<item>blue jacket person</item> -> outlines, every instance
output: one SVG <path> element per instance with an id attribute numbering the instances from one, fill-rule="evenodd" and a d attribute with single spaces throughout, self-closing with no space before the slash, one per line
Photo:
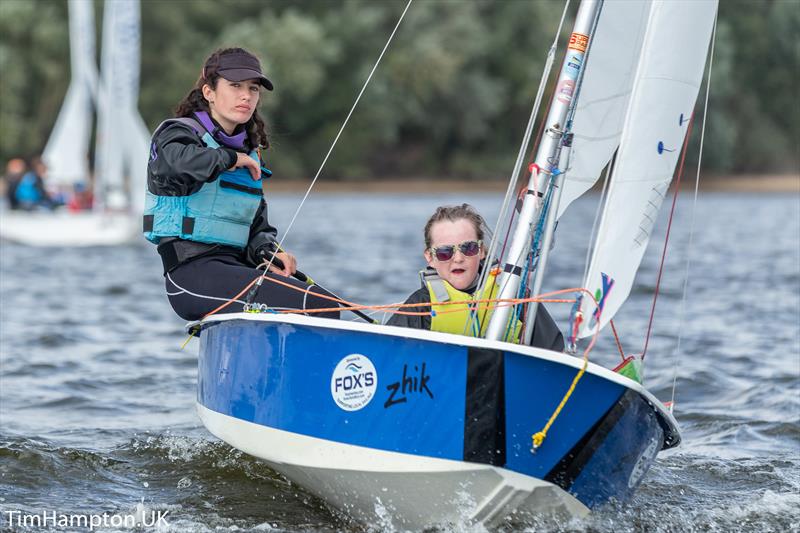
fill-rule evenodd
<path id="1" fill-rule="evenodd" d="M 290 277 L 296 270 L 296 260 L 292 254 L 277 248 L 277 230 L 268 221 L 261 179 L 270 175 L 260 153 L 269 146 L 264 123 L 257 109 L 263 89 L 272 90 L 274 84 L 262 74 L 259 59 L 241 48 L 215 50 L 206 60 L 196 85 L 178 105 L 174 118 L 165 121 L 156 130 L 151 145 L 143 228 L 145 237 L 157 246 L 163 263 L 167 295 L 175 313 L 187 320 L 199 319 L 233 297 L 263 272 L 256 267 L 276 257 L 282 266 L 272 265 L 267 276 L 303 289 L 306 285 Z M 276 309 L 315 309 L 336 307 L 331 301 L 318 297 L 326 292 L 314 286 L 308 294 L 266 280 L 260 287 L 253 303 Z M 222 312 L 241 312 L 245 302 L 242 296 Z M 326 312 L 315 315 L 338 318 L 338 312 Z"/>

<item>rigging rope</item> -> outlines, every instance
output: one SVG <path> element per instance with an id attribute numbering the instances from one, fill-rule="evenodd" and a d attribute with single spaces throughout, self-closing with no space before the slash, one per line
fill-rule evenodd
<path id="1" fill-rule="evenodd" d="M 596 328 L 591 341 L 584 352 L 582 360 L 582 365 L 579 371 L 573 379 L 567 391 L 553 413 L 548 420 L 543 429 L 535 433 L 531 436 L 532 442 L 531 453 L 535 453 L 542 444 L 547 435 L 547 433 L 560 414 L 562 410 L 573 393 L 578 383 L 583 376 L 588 366 L 589 358 L 589 354 L 595 345 L 599 336 L 600 328 Z M 594 299 L 594 296 L 588 290 L 582 288 L 576 290 L 587 294 Z M 595 298 L 595 305 L 599 304 Z"/>
<path id="2" fill-rule="evenodd" d="M 623 364 L 626 360 L 626 357 L 620 341 L 619 336 L 614 323 L 613 319 L 609 321 L 614 337 L 615 342 L 621 357 Z"/>
<path id="3" fill-rule="evenodd" d="M 414 303 L 398 303 L 371 305 L 365 305 L 359 304 L 333 296 L 319 293 L 312 293 L 316 297 L 340 304 L 336 307 L 316 309 L 282 309 L 273 311 L 280 314 L 311 314 L 336 311 L 367 310 L 379 311 L 420 307 L 430 307 L 430 302 Z M 469 304 L 488 304 L 475 306 L 481 308 L 490 309 L 494 307 L 504 306 L 535 301 L 546 303 L 573 303 L 575 299 L 553 298 L 551 297 L 575 292 L 582 290 L 577 288 L 570 288 L 541 294 L 535 297 L 523 298 L 510 298 L 506 299 L 488 298 L 473 301 Z M 265 280 L 302 293 L 311 294 L 311 287 L 303 288 L 281 280 L 276 277 L 264 277 Z M 203 319 L 209 318 L 237 300 L 233 299 L 221 305 L 204 316 Z M 397 314 L 420 316 L 431 315 L 433 311 L 421 311 L 417 312 L 405 311 L 393 311 Z M 464 305 L 461 301 L 437 302 L 437 306 L 453 306 Z M 240 291 L 236 298 L 248 290 L 258 279 L 254 280 Z M 458 309 L 446 311 L 440 311 L 435 314 L 442 314 L 462 312 Z"/>
<path id="4" fill-rule="evenodd" d="M 282 246 L 288 235 L 305 202 L 310 194 L 324 167 L 352 115 L 372 77 L 381 61 L 409 8 L 414 0 L 409 0 L 389 37 L 356 98 L 348 114 L 340 128 L 309 186 L 299 204 L 286 229 L 282 238 L 278 244 L 278 249 L 282 251 Z M 263 281 L 272 263 L 271 259 L 265 269 L 263 274 L 257 279 Z M 260 287 L 261 281 L 257 281 Z"/>
<path id="5" fill-rule="evenodd" d="M 550 76 L 555 57 L 558 39 L 561 33 L 570 2 L 567 0 L 564 7 L 556 34 L 549 49 L 534 103 L 516 161 L 513 169 L 502 205 L 495 227 L 492 240 L 486 255 L 491 260 L 495 255 L 497 248 L 500 229 L 507 214 L 511 199 L 515 192 L 517 179 L 521 170 L 534 125 L 541 103 L 547 82 Z M 488 269 L 485 270 L 478 283 L 478 294 L 484 290 L 488 279 Z M 501 292 L 503 287 L 498 288 Z"/>
<path id="6" fill-rule="evenodd" d="M 668 223 L 657 276 L 649 320 L 646 334 L 644 347 L 640 359 L 643 361 L 646 355 L 649 344 L 657 301 L 659 294 L 661 281 L 664 269 L 666 256 L 669 242 L 676 204 L 679 194 L 681 180 L 684 168 L 685 159 L 694 121 L 694 113 L 689 122 L 683 146 L 673 197 Z"/>
<path id="7" fill-rule="evenodd" d="M 681 342 L 681 334 L 684 317 L 686 297 L 688 291 L 689 275 L 695 225 L 696 210 L 699 188 L 700 172 L 702 160 L 708 108 L 716 36 L 717 20 L 716 14 L 713 26 L 709 56 L 709 65 L 703 111 L 703 116 L 694 191 L 694 196 L 691 210 L 685 272 L 681 301 L 678 314 L 678 332 L 673 364 L 673 378 L 669 408 L 671 413 L 674 405 L 677 377 L 678 359 L 680 354 Z"/>
<path id="8" fill-rule="evenodd" d="M 541 256 L 542 239 L 545 225 L 554 192 L 554 187 L 553 185 L 557 175 L 558 169 L 554 169 L 550 177 L 550 185 L 547 189 L 547 193 L 540 203 L 540 213 L 539 218 L 536 224 L 536 229 L 532 235 L 528 261 L 525 263 L 525 267 L 520 278 L 520 284 L 517 295 L 521 298 L 530 292 L 529 282 L 531 273 L 538 269 Z M 527 305 L 522 305 L 516 312 L 517 318 L 524 319 L 527 312 Z M 535 316 L 529 323 L 525 323 L 523 332 L 529 329 L 535 326 Z M 540 170 L 538 166 L 533 163 L 537 176 Z M 511 320 L 507 328 L 508 330 L 511 325 Z M 526 338 L 521 335 L 520 339 Z"/>
<path id="9" fill-rule="evenodd" d="M 533 106 L 510 178 L 497 220 L 487 252 L 487 259 L 491 263 L 494 257 L 501 259 L 505 252 L 505 248 L 511 229 L 516 209 L 512 210 L 507 226 L 502 248 L 500 253 L 496 255 L 499 242 L 500 230 L 507 216 L 511 201 L 515 193 L 517 180 L 519 176 L 535 123 L 547 83 L 554 63 L 558 40 L 570 5 L 570 0 L 566 0 L 556 33 L 547 54 L 545 65 L 543 69 Z M 484 269 L 479 278 L 475 294 L 482 294 L 488 281 L 490 269 Z M 498 286 L 498 293 L 503 291 L 504 286 Z"/>

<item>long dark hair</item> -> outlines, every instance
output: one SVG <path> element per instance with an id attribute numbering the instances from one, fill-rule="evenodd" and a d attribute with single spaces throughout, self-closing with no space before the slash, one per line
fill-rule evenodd
<path id="1" fill-rule="evenodd" d="M 181 101 L 175 108 L 174 113 L 176 117 L 192 117 L 194 112 L 203 111 L 210 113 L 208 103 L 204 97 L 202 91 L 204 84 L 216 89 L 219 80 L 222 76 L 218 72 L 219 58 L 228 54 L 241 53 L 252 54 L 241 48 L 236 47 L 215 50 L 205 61 L 201 74 L 194 87 Z M 257 107 L 250 119 L 244 126 L 251 147 L 269 148 L 265 122 L 260 116 Z"/>

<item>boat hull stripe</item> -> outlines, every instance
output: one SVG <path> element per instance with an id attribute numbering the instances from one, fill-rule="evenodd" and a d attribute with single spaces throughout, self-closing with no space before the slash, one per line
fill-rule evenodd
<path id="1" fill-rule="evenodd" d="M 470 347 L 467 354 L 467 377 L 464 428 L 464 460 L 498 466 L 503 466 L 506 461 L 505 406 L 504 353 L 498 350 Z"/>

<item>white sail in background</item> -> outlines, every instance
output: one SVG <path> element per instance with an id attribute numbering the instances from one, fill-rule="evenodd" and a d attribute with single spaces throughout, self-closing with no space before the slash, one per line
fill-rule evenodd
<path id="1" fill-rule="evenodd" d="M 149 133 L 140 116 L 137 109 L 139 84 L 140 60 L 140 6 L 138 0 L 114 0 L 105 3 L 101 65 L 101 77 L 98 104 L 98 127 L 96 153 L 96 177 L 95 190 L 97 198 L 107 207 L 113 209 L 130 208 L 142 195 L 148 153 Z"/>
<path id="2" fill-rule="evenodd" d="M 573 146 L 558 210 L 558 218 L 562 215 L 571 202 L 589 190 L 599 178 L 603 168 L 608 164 L 619 143 L 625 117 L 628 107 L 643 40 L 652 3 L 648 1 L 605 0 L 591 46 L 573 121 Z"/>
<path id="3" fill-rule="evenodd" d="M 63 104 L 50 137 L 46 145 L 42 158 L 48 168 L 48 183 L 67 187 L 77 182 L 84 182 L 89 178 L 88 151 L 93 120 L 93 101 L 96 97 L 97 85 L 97 74 L 95 54 L 95 39 L 93 5 L 90 1 L 80 0 L 69 0 L 68 6 L 69 18 L 71 81 Z"/>
<path id="4" fill-rule="evenodd" d="M 145 195 L 142 191 L 146 190 L 147 172 L 151 134 L 137 109 L 131 109 L 126 143 L 130 148 L 126 154 L 129 172 L 129 178 L 130 210 L 139 218 L 144 210 Z"/>
<path id="5" fill-rule="evenodd" d="M 583 297 L 582 308 L 584 319 L 579 336 L 586 337 L 610 320 L 628 296 L 662 202 L 666 194 L 678 160 L 701 82 L 717 7 L 717 0 L 670 0 L 653 2 L 618 153 L 585 285 L 600 300 L 602 310 L 599 325 L 593 316 L 597 307 L 591 298 Z"/>

